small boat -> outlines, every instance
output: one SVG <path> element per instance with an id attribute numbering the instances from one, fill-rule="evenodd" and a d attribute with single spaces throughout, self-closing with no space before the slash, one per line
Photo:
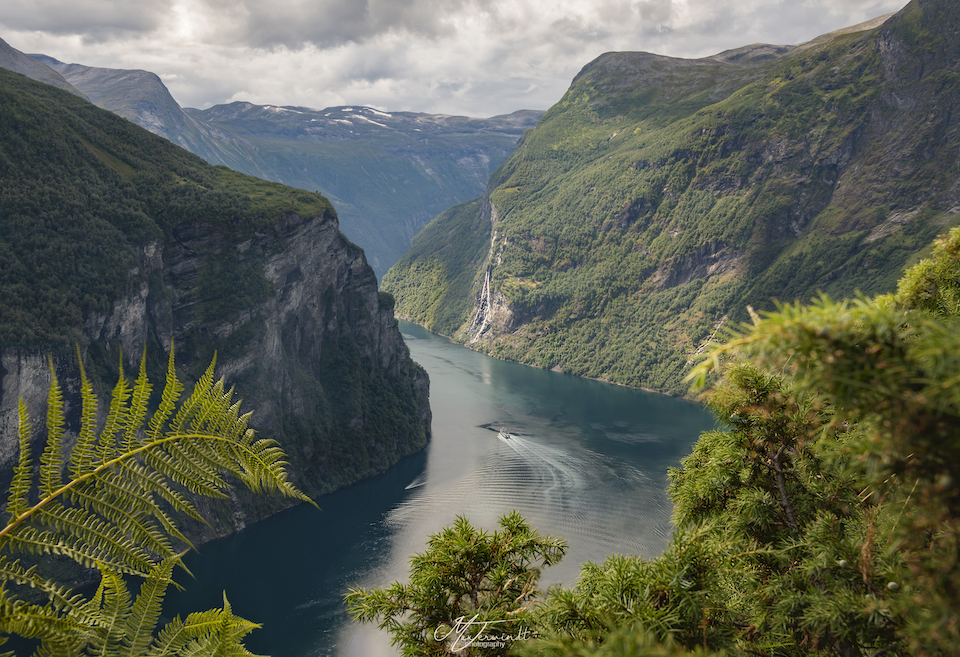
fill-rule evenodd
<path id="1" fill-rule="evenodd" d="M 505 429 L 501 428 L 498 433 L 498 438 L 502 440 L 507 440 L 511 438 L 511 435 Z"/>

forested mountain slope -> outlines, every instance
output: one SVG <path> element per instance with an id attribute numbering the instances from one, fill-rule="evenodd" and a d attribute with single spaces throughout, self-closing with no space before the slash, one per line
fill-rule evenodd
<path id="1" fill-rule="evenodd" d="M 186 379 L 196 380 L 217 353 L 218 372 L 237 388 L 246 408 L 257 409 L 251 423 L 262 435 L 278 439 L 290 457 L 294 481 L 313 496 L 376 474 L 425 444 L 430 422 L 427 374 L 410 360 L 392 312 L 392 298 L 377 292 L 377 281 L 361 250 L 341 236 L 334 207 L 322 196 L 215 167 L 137 126 L 72 95 L 6 70 L 0 70 L 0 314 L 0 484 L 10 476 L 9 460 L 17 452 L 17 398 L 42 409 L 50 377 L 46 355 L 51 354 L 60 381 L 67 391 L 67 418 L 77 421 L 77 349 L 83 354 L 87 371 L 96 382 L 115 382 L 121 354 L 128 369 L 146 352 L 152 381 L 160 381 L 171 348 Z M 235 498 L 221 509 L 214 530 L 223 534 L 274 511 Z"/>
<path id="2" fill-rule="evenodd" d="M 103 68 L 64 63 L 46 55 L 31 55 L 40 67 L 18 71 L 45 82 L 54 75 L 84 92 L 92 102 L 162 136 L 207 160 L 251 175 L 326 195 L 335 203 L 344 233 L 364 249 L 379 278 L 406 252 L 413 236 L 434 216 L 450 206 L 482 194 L 491 173 L 512 153 L 523 131 L 534 126 L 544 112 L 525 110 L 486 119 L 407 112 L 386 112 L 364 107 L 336 107 L 320 110 L 303 107 L 283 107 L 236 102 L 203 110 L 181 108 L 156 74 L 145 71 Z"/>
<path id="3" fill-rule="evenodd" d="M 440 214 L 414 241 L 413 250 L 384 278 L 383 287 L 396 295 L 398 314 L 496 356 L 564 372 L 675 393 L 687 390 L 682 381 L 689 358 L 725 323 L 746 319 L 748 305 L 770 309 L 774 301 L 807 300 L 822 290 L 834 296 L 890 291 L 903 270 L 934 237 L 956 223 L 960 212 L 960 114 L 960 6 L 947 0 L 913 1 L 895 16 L 840 31 L 796 47 L 753 45 L 700 60 L 682 60 L 645 53 L 607 53 L 585 67 L 568 90 L 493 177 L 477 211 Z"/>

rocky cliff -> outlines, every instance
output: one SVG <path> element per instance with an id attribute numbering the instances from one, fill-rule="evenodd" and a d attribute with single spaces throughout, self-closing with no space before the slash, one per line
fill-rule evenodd
<path id="1" fill-rule="evenodd" d="M 0 104 L 9 130 L 0 145 L 0 249 L 6 266 L 0 274 L 0 482 L 7 478 L 16 446 L 17 398 L 25 400 L 34 418 L 43 417 L 51 354 L 59 380 L 66 387 L 68 422 L 76 421 L 78 412 L 76 346 L 103 399 L 116 379 L 121 353 L 126 369 L 135 367 L 145 351 L 152 380 L 160 390 L 165 359 L 172 348 L 184 380 L 197 379 L 216 353 L 218 374 L 234 385 L 245 409 L 254 411 L 251 425 L 263 435 L 279 439 L 289 456 L 292 478 L 305 493 L 315 496 L 376 474 L 426 444 L 430 423 L 427 374 L 411 360 L 393 317 L 393 298 L 377 290 L 377 280 L 362 251 L 341 235 L 335 211 L 323 197 L 216 168 L 125 121 L 50 88 L 0 70 Z M 245 495 L 214 509 L 213 529 L 196 529 L 205 538 L 227 533 L 279 510 L 273 501 Z"/>
<path id="2" fill-rule="evenodd" d="M 444 251 L 444 235 L 426 230 L 416 258 L 402 261 L 384 278 L 384 288 L 396 294 L 399 313 L 496 356 L 575 374 L 681 394 L 686 363 L 721 325 L 747 319 L 747 305 L 763 310 L 780 302 L 807 301 L 821 290 L 835 297 L 891 291 L 902 271 L 936 235 L 960 221 L 960 115 L 954 110 L 960 100 L 960 6 L 947 0 L 915 0 L 897 14 L 823 36 L 800 46 L 749 46 L 698 60 L 683 60 L 646 53 L 607 53 L 583 68 L 565 95 L 524 138 L 511 159 L 495 173 L 470 227 L 486 236 L 486 248 L 471 248 L 455 262 L 444 261 L 445 270 L 458 272 L 471 261 L 470 308 L 453 317 L 431 317 L 417 293 Z M 430 281 L 434 297 L 453 287 L 446 277 Z M 446 230 L 466 230 L 466 220 Z"/>

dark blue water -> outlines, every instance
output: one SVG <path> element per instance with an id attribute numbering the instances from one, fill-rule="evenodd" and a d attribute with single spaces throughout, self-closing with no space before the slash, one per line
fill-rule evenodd
<path id="1" fill-rule="evenodd" d="M 475 524 L 494 529 L 498 516 L 518 508 L 540 532 L 563 536 L 571 544 L 563 563 L 544 572 L 543 583 L 574 582 L 582 562 L 601 560 L 613 552 L 657 556 L 670 536 L 670 505 L 665 493 L 667 468 L 677 466 L 701 431 L 713 427 L 713 417 L 701 407 L 685 401 L 498 361 L 473 352 L 407 323 L 400 324 L 413 358 L 427 369 L 431 379 L 432 439 L 426 451 L 407 459 L 382 476 L 317 500 L 321 510 L 306 506 L 297 507 L 228 538 L 203 547 L 186 561 L 197 580 L 180 577 L 187 590 L 170 595 L 168 609 L 180 613 L 220 606 L 224 589 L 236 613 L 264 625 L 247 639 L 250 650 L 280 657 L 315 655 L 357 656 L 394 655 L 387 636 L 372 628 L 350 623 L 341 600 L 348 585 L 377 586 L 406 577 L 409 557 L 424 548 L 427 536 L 464 514 Z M 498 438 L 499 427 L 512 434 L 508 441 Z"/>

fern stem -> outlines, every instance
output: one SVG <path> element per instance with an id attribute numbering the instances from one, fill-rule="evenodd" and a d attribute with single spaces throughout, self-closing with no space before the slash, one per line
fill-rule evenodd
<path id="1" fill-rule="evenodd" d="M 60 487 L 35 505 L 12 519 L 0 532 L 0 544 L 21 524 L 35 515 L 51 503 L 74 488 L 87 481 L 94 479 L 100 474 L 112 468 L 123 461 L 131 459 L 140 454 L 166 443 L 181 441 L 187 439 L 197 439 L 214 440 L 220 442 L 228 442 L 243 449 L 252 456 L 256 457 L 256 453 L 247 446 L 230 437 L 226 437 L 209 434 L 196 433 L 192 434 L 177 434 L 147 443 L 104 462 L 100 466 Z M 299 497 L 304 501 L 314 502 L 305 496 Z"/>

